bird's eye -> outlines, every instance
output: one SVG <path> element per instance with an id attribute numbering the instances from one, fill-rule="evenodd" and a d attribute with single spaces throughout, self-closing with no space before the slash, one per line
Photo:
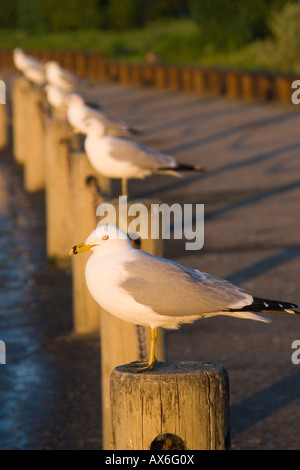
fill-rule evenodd
<path id="1" fill-rule="evenodd" d="M 110 239 L 109 238 L 109 236 L 107 235 L 105 235 L 101 238 L 104 240 Z"/>

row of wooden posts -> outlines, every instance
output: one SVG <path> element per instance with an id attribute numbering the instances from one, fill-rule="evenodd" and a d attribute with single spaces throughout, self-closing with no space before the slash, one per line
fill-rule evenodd
<path id="1" fill-rule="evenodd" d="M 179 436 L 187 449 L 225 449 L 229 447 L 229 406 L 227 373 L 222 366 L 197 363 L 164 363 L 153 372 L 144 374 L 133 374 L 119 366 L 142 358 L 140 350 L 149 346 L 149 334 L 129 323 L 119 320 L 101 309 L 93 300 L 87 289 L 85 279 L 85 267 L 89 254 L 84 252 L 78 256 L 68 257 L 69 249 L 79 242 L 84 241 L 97 224 L 96 209 L 99 204 L 108 200 L 118 208 L 118 199 L 113 199 L 111 181 L 103 177 L 91 166 L 83 149 L 82 139 L 74 134 L 64 116 L 49 107 L 43 90 L 34 87 L 22 75 L 14 79 L 12 91 L 12 109 L 13 153 L 15 161 L 24 167 L 24 187 L 29 192 L 45 190 L 46 212 L 46 241 L 48 259 L 63 268 L 69 267 L 71 262 L 73 285 L 73 308 L 74 330 L 78 335 L 100 330 L 102 405 L 102 433 L 103 449 L 128 450 L 149 449 L 157 436 L 166 433 Z M 142 239 L 140 249 L 156 255 L 163 256 L 163 241 Z M 159 360 L 164 361 L 166 357 L 165 338 L 161 331 L 158 342 L 157 355 Z M 150 209 L 152 201 L 142 201 Z"/>
<path id="2" fill-rule="evenodd" d="M 212 67 L 180 66 L 156 63 L 130 63 L 105 59 L 100 53 L 94 53 L 47 50 L 33 50 L 28 53 L 44 61 L 55 60 L 62 66 L 74 72 L 79 76 L 91 80 L 102 81 L 117 81 L 125 85 L 150 86 L 160 89 L 189 92 L 197 94 L 221 95 L 233 99 L 241 99 L 247 102 L 258 101 L 273 101 L 284 104 L 291 104 L 291 85 L 298 77 L 292 74 L 275 73 L 263 71 L 244 71 Z M 14 68 L 11 50 L 0 50 L 0 66 L 1 70 Z"/>

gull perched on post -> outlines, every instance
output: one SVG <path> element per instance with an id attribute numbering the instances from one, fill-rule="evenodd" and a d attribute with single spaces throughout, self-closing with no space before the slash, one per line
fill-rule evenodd
<path id="1" fill-rule="evenodd" d="M 118 121 L 100 109 L 101 108 L 97 105 L 85 102 L 83 97 L 76 93 L 71 93 L 68 100 L 67 118 L 72 127 L 78 132 L 85 133 L 85 121 L 90 118 L 96 119 L 101 122 L 109 132 L 127 136 L 140 133 L 138 131 L 132 128 L 125 123 Z"/>
<path id="2" fill-rule="evenodd" d="M 15 67 L 22 72 L 27 79 L 31 82 L 37 85 L 41 86 L 46 83 L 46 75 L 45 71 L 44 62 L 24 53 L 23 49 L 17 48 L 13 50 L 13 59 Z"/>
<path id="3" fill-rule="evenodd" d="M 16 68 L 21 71 L 24 72 L 25 69 L 29 67 L 37 67 L 44 64 L 43 63 L 43 62 L 27 54 L 20 48 L 15 48 L 13 51 L 13 61 Z"/>
<path id="4" fill-rule="evenodd" d="M 67 109 L 69 96 L 70 95 L 67 91 L 60 89 L 57 87 L 53 85 L 47 84 L 44 89 L 46 93 L 47 99 L 49 103 L 53 108 L 61 110 L 62 109 Z"/>
<path id="5" fill-rule="evenodd" d="M 138 249 L 133 248 L 126 233 L 114 226 L 98 226 L 84 242 L 73 247 L 70 251 L 70 256 L 91 249 L 93 253 L 88 260 L 86 267 L 85 275 L 88 288 L 92 296 L 101 307 L 113 315 L 123 320 L 136 324 L 150 327 L 151 333 L 151 349 L 149 361 L 145 367 L 138 363 L 133 365 L 137 372 L 153 370 L 156 362 L 155 351 L 157 335 L 157 328 L 177 329 L 183 323 L 192 323 L 198 319 L 222 315 L 267 322 L 271 321 L 259 315 L 255 312 L 284 313 L 300 313 L 296 311 L 297 305 L 291 303 L 254 297 L 226 280 L 183 266 L 172 261 L 149 254 Z"/>
<path id="6" fill-rule="evenodd" d="M 102 122 L 98 120 L 90 118 L 85 121 L 82 129 L 86 135 L 84 145 L 86 153 L 93 167 L 100 173 L 109 178 L 122 179 L 122 195 L 127 196 L 127 180 L 133 178 L 142 179 L 153 174 L 170 174 L 174 176 L 181 177 L 181 171 L 194 171 L 201 172 L 205 170 L 202 167 L 178 163 L 174 157 L 144 146 L 137 142 L 115 135 L 110 135 L 110 131 L 106 129 Z"/>
<path id="7" fill-rule="evenodd" d="M 51 60 L 51 61 L 46 62 L 45 66 L 46 76 L 48 83 L 55 86 L 60 89 L 70 92 L 75 90 L 82 82 L 75 74 L 68 70 L 62 67 L 55 61 Z"/>

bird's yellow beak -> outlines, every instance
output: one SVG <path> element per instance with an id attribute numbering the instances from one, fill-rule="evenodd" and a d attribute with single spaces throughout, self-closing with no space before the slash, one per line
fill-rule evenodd
<path id="1" fill-rule="evenodd" d="M 83 134 L 83 131 L 77 128 L 73 128 L 72 131 L 74 134 Z"/>
<path id="2" fill-rule="evenodd" d="M 78 254 L 82 252 L 90 250 L 94 245 L 88 245 L 84 242 L 77 245 L 76 245 L 70 250 L 69 255 L 73 255 Z"/>

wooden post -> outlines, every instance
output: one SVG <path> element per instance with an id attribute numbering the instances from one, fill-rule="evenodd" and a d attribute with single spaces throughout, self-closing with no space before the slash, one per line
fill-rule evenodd
<path id="1" fill-rule="evenodd" d="M 155 65 L 154 68 L 154 84 L 157 89 L 164 89 L 168 88 L 168 82 L 167 69 L 165 66 L 159 65 Z"/>
<path id="2" fill-rule="evenodd" d="M 77 52 L 75 58 L 75 73 L 80 77 L 85 77 L 86 79 L 87 61 L 87 57 L 85 53 L 81 52 Z"/>
<path id="3" fill-rule="evenodd" d="M 145 86 L 150 86 L 154 85 L 155 75 L 155 65 L 151 64 L 145 64 L 143 65 L 142 66 L 142 84 Z"/>
<path id="4" fill-rule="evenodd" d="M 210 70 L 208 75 L 209 79 L 209 93 L 213 95 L 222 95 L 224 92 L 225 87 L 224 80 L 224 73 L 220 70 L 216 69 L 218 70 Z"/>
<path id="5" fill-rule="evenodd" d="M 275 89 L 276 99 L 281 103 L 287 104 L 291 104 L 291 98 L 293 90 L 292 87 L 292 83 L 294 79 L 294 77 L 278 76 L 279 77 L 275 77 Z"/>
<path id="6" fill-rule="evenodd" d="M 45 120 L 45 162 L 46 212 L 46 239 L 47 257 L 57 265 L 63 267 L 71 265 L 71 259 L 69 255 L 69 250 L 72 245 L 70 221 L 71 206 L 70 193 L 70 180 L 69 157 L 68 147 L 75 138 L 71 128 L 67 121 L 64 121 L 47 117 Z"/>
<path id="7" fill-rule="evenodd" d="M 27 138 L 27 129 L 28 123 L 27 110 L 28 112 L 27 103 L 27 95 L 30 85 L 27 79 L 22 76 L 20 76 L 15 79 L 13 83 L 12 94 L 12 109 L 13 131 L 13 155 L 16 162 L 20 164 L 24 164 L 26 155 L 25 152 L 25 142 Z"/>
<path id="8" fill-rule="evenodd" d="M 65 51 L 62 56 L 62 64 L 61 62 L 62 67 L 70 70 L 74 70 L 75 68 L 75 54 L 72 52 Z"/>
<path id="9" fill-rule="evenodd" d="M 84 152 L 70 152 L 70 182 L 71 186 L 70 190 L 71 204 L 71 244 L 70 248 L 76 244 L 85 240 L 88 236 L 96 227 L 96 206 L 95 197 L 87 183 L 87 177 L 94 177 L 98 182 L 101 189 L 105 192 L 110 191 L 110 181 L 98 174 L 90 164 L 86 155 Z M 88 290 L 85 278 L 85 266 L 90 253 L 86 252 L 76 256 L 72 256 L 73 311 L 74 325 L 74 331 L 78 333 L 86 333 L 98 330 L 100 321 L 100 308 L 93 299 Z"/>
<path id="10" fill-rule="evenodd" d="M 193 69 L 188 67 L 185 67 L 181 68 L 181 90 L 186 92 L 190 92 L 193 91 Z"/>
<path id="11" fill-rule="evenodd" d="M 102 435 L 103 449 L 107 450 L 111 449 L 112 436 L 111 421 L 110 394 L 110 386 L 109 381 L 112 370 L 118 365 L 138 360 L 148 360 L 150 349 L 150 338 L 149 329 L 138 328 L 134 325 L 117 318 L 105 311 L 101 309 L 101 324 L 100 328 L 101 344 L 102 398 Z M 135 201 L 130 199 L 127 203 L 127 211 L 134 204 L 141 204 L 146 208 L 145 213 L 141 212 L 141 217 L 146 218 L 147 233 L 141 234 L 138 246 L 140 249 L 154 255 L 163 256 L 163 241 L 161 238 L 157 239 L 151 239 L 151 222 L 155 224 L 159 224 L 159 219 L 155 217 L 156 220 L 151 220 L 151 205 L 158 201 L 145 200 Z M 105 219 L 107 223 L 116 224 L 126 230 L 126 220 L 121 221 L 119 201 L 112 200 L 111 203 L 115 209 L 116 213 L 116 221 Z M 156 353 L 159 360 L 164 360 L 165 354 L 164 334 L 163 330 L 159 330 Z M 134 218 L 134 216 L 127 216 L 127 228 Z"/>
<path id="12" fill-rule="evenodd" d="M 34 87 L 30 87 L 27 93 L 26 105 L 27 109 L 26 114 L 28 121 L 26 125 L 26 136 L 23 143 L 25 148 L 24 175 L 24 183 L 25 189 L 29 192 L 35 192 L 44 189 L 45 185 L 45 169 L 44 146 L 44 109 L 46 102 L 46 98 L 43 91 Z"/>
<path id="13" fill-rule="evenodd" d="M 109 61 L 108 63 L 107 61 L 108 72 L 108 76 L 110 80 L 114 81 L 118 81 L 120 77 L 120 63 L 113 61 Z"/>
<path id="14" fill-rule="evenodd" d="M 242 73 L 241 80 L 241 96 L 245 101 L 250 102 L 254 101 L 256 99 L 257 95 L 257 84 L 256 79 L 257 79 L 256 75 L 249 73 Z"/>
<path id="15" fill-rule="evenodd" d="M 168 75 L 168 89 L 172 91 L 176 91 L 180 90 L 181 86 L 181 79 L 180 68 L 175 66 L 170 66 L 167 71 Z"/>
<path id="16" fill-rule="evenodd" d="M 140 86 L 142 82 L 142 66 L 139 64 L 132 64 L 131 67 L 131 79 L 130 83 L 133 85 Z"/>
<path id="17" fill-rule="evenodd" d="M 131 83 L 131 64 L 127 63 L 121 63 L 119 69 L 119 80 L 121 84 L 128 85 Z"/>
<path id="18" fill-rule="evenodd" d="M 257 86 L 258 99 L 262 101 L 269 101 L 273 99 L 274 95 L 274 91 L 273 86 L 274 80 L 272 76 L 267 75 L 263 75 L 258 77 Z"/>
<path id="19" fill-rule="evenodd" d="M 226 96 L 232 99 L 236 99 L 240 97 L 240 73 L 236 71 L 234 71 L 226 73 L 225 78 L 225 82 Z"/>
<path id="20" fill-rule="evenodd" d="M 208 72 L 205 70 L 199 69 L 195 69 L 194 68 L 193 73 L 194 92 L 198 94 L 204 94 L 208 92 Z"/>
<path id="21" fill-rule="evenodd" d="M 186 450 L 225 450 L 230 448 L 229 408 L 229 388 L 227 372 L 223 366 L 209 363 L 187 362 L 173 362 L 169 364 L 159 363 L 153 372 L 138 374 L 131 373 L 125 365 L 115 368 L 111 375 L 111 398 L 113 441 L 113 450 L 148 450 L 153 448 L 153 443 L 160 434 L 166 433 L 177 436 L 184 442 Z"/>
<path id="22" fill-rule="evenodd" d="M 101 60 L 97 65 L 96 76 L 95 78 L 100 81 L 103 82 L 104 82 L 109 80 L 108 62 L 105 60 Z"/>

